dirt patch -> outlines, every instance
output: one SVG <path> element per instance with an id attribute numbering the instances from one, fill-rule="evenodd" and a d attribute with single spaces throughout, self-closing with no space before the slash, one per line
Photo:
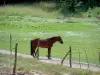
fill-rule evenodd
<path id="1" fill-rule="evenodd" d="M 7 67 L 1 67 L 0 70 L 0 75 L 11 75 L 12 73 L 12 71 L 11 73 L 12 69 Z"/>
<path id="2" fill-rule="evenodd" d="M 31 71 L 27 71 L 20 69 L 17 70 L 15 75 L 48 75 L 48 74 L 38 71 L 33 70 Z M 5 67 L 1 67 L 0 70 L 0 75 L 13 75 L 13 69 L 11 68 Z"/>

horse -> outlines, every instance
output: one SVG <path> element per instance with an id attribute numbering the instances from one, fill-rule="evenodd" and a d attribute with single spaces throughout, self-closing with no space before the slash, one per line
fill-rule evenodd
<path id="1" fill-rule="evenodd" d="M 30 53 L 35 59 L 36 55 L 36 52 L 37 54 L 36 49 L 37 47 L 46 48 L 48 48 L 48 59 L 51 59 L 51 49 L 54 43 L 58 41 L 59 42 L 62 44 L 63 44 L 63 41 L 61 37 L 59 36 L 55 36 L 53 37 L 48 38 L 44 39 L 36 38 L 31 40 L 30 43 L 31 48 Z"/>

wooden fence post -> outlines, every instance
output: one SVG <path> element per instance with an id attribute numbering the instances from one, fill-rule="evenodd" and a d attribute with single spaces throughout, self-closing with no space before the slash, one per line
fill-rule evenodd
<path id="1" fill-rule="evenodd" d="M 12 35 L 10 33 L 10 50 L 12 56 Z"/>
<path id="2" fill-rule="evenodd" d="M 81 52 L 79 50 L 78 54 L 79 52 L 79 63 L 81 69 L 80 57 Z"/>
<path id="3" fill-rule="evenodd" d="M 69 46 L 70 55 L 69 59 L 70 67 L 72 67 L 72 53 L 71 46 Z"/>
<path id="4" fill-rule="evenodd" d="M 16 43 L 15 48 L 15 57 L 13 70 L 13 75 L 16 75 L 16 70 L 17 58 L 17 49 L 18 43 Z"/>
<path id="5" fill-rule="evenodd" d="M 71 51 L 68 51 L 66 55 L 64 57 L 61 62 L 61 66 L 63 63 L 63 62 L 69 53 Z"/>
<path id="6" fill-rule="evenodd" d="M 100 61 L 100 51 L 99 53 L 99 63 Z"/>
<path id="7" fill-rule="evenodd" d="M 85 51 L 86 57 L 88 65 L 88 70 L 89 68 L 89 63 L 87 53 L 85 49 Z"/>
<path id="8" fill-rule="evenodd" d="M 70 54 L 69 59 L 69 63 L 71 68 L 72 66 L 72 53 L 71 46 L 69 46 L 69 50 L 62 60 L 61 63 L 62 66 L 63 62 L 67 56 L 69 54 Z"/>

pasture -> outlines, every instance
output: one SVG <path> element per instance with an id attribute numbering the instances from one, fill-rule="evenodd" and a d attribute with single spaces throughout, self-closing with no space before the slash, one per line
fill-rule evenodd
<path id="1" fill-rule="evenodd" d="M 22 7 L 17 5 L 13 6 L 7 5 L 9 6 L 0 7 L 0 49 L 4 49 L 9 50 L 9 35 L 12 34 L 13 49 L 16 42 L 18 42 L 18 52 L 24 53 L 26 54 L 30 54 L 30 40 L 34 38 L 46 38 L 54 36 L 61 36 L 65 44 L 55 43 L 52 49 L 52 54 L 51 52 L 52 57 L 57 57 L 61 58 L 68 52 L 69 48 L 69 46 L 72 46 L 72 56 L 73 60 L 77 60 L 79 59 L 78 56 L 79 56 L 78 53 L 80 50 L 81 54 L 81 61 L 86 62 L 85 50 L 86 50 L 88 57 L 90 63 L 98 64 L 100 65 L 99 59 L 100 45 L 100 24 L 99 19 L 93 17 L 89 18 L 85 17 L 84 18 L 80 17 L 79 18 L 73 17 L 59 18 L 58 15 L 59 13 L 55 11 L 49 14 L 48 12 L 43 11 L 43 9 L 37 11 L 35 8 L 36 7 L 22 6 Z M 40 56 L 46 56 L 47 54 L 47 49 L 41 48 L 40 49 Z"/>

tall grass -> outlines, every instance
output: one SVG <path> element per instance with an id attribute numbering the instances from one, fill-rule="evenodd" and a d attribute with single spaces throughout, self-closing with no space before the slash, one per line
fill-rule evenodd
<path id="1" fill-rule="evenodd" d="M 20 71 L 21 73 L 21 71 L 24 72 L 24 71 L 27 72 L 32 71 L 30 72 L 34 71 L 38 72 L 42 72 L 47 75 L 100 75 L 100 72 L 94 72 L 86 70 L 80 69 L 69 68 L 64 66 L 59 65 L 55 65 L 51 64 L 43 63 L 34 59 L 28 58 L 29 59 L 25 58 L 19 57 L 17 59 L 17 71 L 16 72 Z M 14 56 L 12 56 L 0 54 L 0 69 L 4 67 L 5 68 L 7 69 L 7 66 L 9 68 L 13 68 L 14 58 Z M 4 70 L 0 71 L 3 73 L 6 73 L 8 71 L 4 72 Z"/>
<path id="2" fill-rule="evenodd" d="M 91 9 L 91 8 L 86 12 L 82 12 L 78 11 L 74 13 L 68 12 L 70 11 L 66 8 L 60 7 L 55 3 L 49 2 L 50 3 L 44 2 L 39 2 L 41 3 L 36 3 L 24 4 L 20 4 L 10 5 L 0 6 L 0 15 L 4 14 L 7 15 L 15 15 L 24 16 L 25 15 L 30 16 L 28 15 L 32 16 L 43 17 L 51 18 L 55 18 L 70 17 L 74 17 L 72 16 L 77 17 L 85 17 L 89 16 L 92 17 L 96 17 L 100 16 L 100 7 L 96 7 Z"/>
<path id="3" fill-rule="evenodd" d="M 28 17 L 28 15 L 32 16 L 43 17 L 52 18 L 56 18 L 60 15 L 59 12 L 58 13 L 55 9 L 55 4 L 51 3 L 50 4 L 48 3 L 41 3 L 37 4 L 36 3 L 32 4 L 28 5 L 30 4 L 21 4 L 11 5 L 1 6 L 0 9 L 0 15 L 2 15 L 3 14 L 12 16 L 15 15 L 23 16 L 24 14 L 24 16 L 27 15 Z"/>

